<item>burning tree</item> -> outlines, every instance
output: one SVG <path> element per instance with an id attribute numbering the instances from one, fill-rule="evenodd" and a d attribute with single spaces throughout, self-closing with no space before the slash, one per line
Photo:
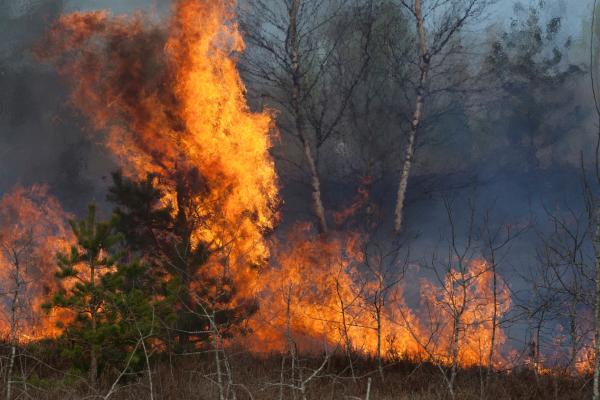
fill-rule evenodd
<path id="1" fill-rule="evenodd" d="M 44 186 L 34 186 L 28 189 L 19 186 L 0 199 L 0 332 L 7 337 L 10 344 L 10 356 L 6 379 L 6 398 L 11 399 L 14 380 L 12 375 L 17 357 L 18 345 L 38 337 L 55 335 L 57 331 L 52 324 L 53 316 L 45 319 L 40 308 L 44 296 L 58 288 L 51 276 L 54 254 L 66 246 L 71 238 L 66 227 L 66 220 L 68 216 L 55 198 L 48 194 L 48 189 Z"/>
<path id="2" fill-rule="evenodd" d="M 209 217 L 204 201 L 209 194 L 205 182 L 195 168 L 185 172 L 177 171 L 168 179 L 150 175 L 145 180 L 136 181 L 125 178 L 118 172 L 113 175 L 114 186 L 110 190 L 108 198 L 117 205 L 115 212 L 118 230 L 123 234 L 128 250 L 149 265 L 146 280 L 152 288 L 150 293 L 169 300 L 176 308 L 176 320 L 171 328 L 179 340 L 179 348 L 184 351 L 190 350 L 195 341 L 206 342 L 211 331 L 211 323 L 215 323 L 225 330 L 225 325 L 232 326 L 240 322 L 254 311 L 255 303 L 251 300 L 234 302 L 236 287 L 230 274 L 223 270 L 219 271 L 207 263 L 214 252 L 225 250 L 216 247 L 215 243 L 209 243 L 196 236 L 199 230 L 204 229 Z M 168 202 L 164 202 L 167 190 L 176 195 Z"/>
<path id="3" fill-rule="evenodd" d="M 232 2 L 176 1 L 167 32 L 141 17 L 112 17 L 105 13 L 76 13 L 64 16 L 56 24 L 39 54 L 57 65 L 59 70 L 74 77 L 73 101 L 100 131 L 106 132 L 106 144 L 119 161 L 126 179 L 117 178 L 111 196 L 120 208 L 121 225 L 134 252 L 141 252 L 178 284 L 174 292 L 179 304 L 179 337 L 182 345 L 188 336 L 205 336 L 206 332 L 194 333 L 193 323 L 197 305 L 211 303 L 211 310 L 225 303 L 234 304 L 232 310 L 248 308 L 255 293 L 259 268 L 265 266 L 269 251 L 265 235 L 276 223 L 278 198 L 275 169 L 270 154 L 272 121 L 269 113 L 251 113 L 246 104 L 243 85 L 237 71 L 234 54 L 244 48 L 234 20 Z"/>

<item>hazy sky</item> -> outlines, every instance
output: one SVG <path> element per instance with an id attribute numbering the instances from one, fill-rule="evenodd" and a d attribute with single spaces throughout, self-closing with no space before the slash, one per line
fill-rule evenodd
<path id="1" fill-rule="evenodd" d="M 101 9 L 109 9 L 116 13 L 128 12 L 135 9 L 155 10 L 164 11 L 169 8 L 170 0 L 65 0 L 65 11 Z M 593 0 L 541 0 L 545 6 L 551 14 L 564 16 L 566 24 L 578 27 L 581 23 L 582 18 L 589 14 Z M 11 10 L 13 15 L 25 13 L 37 4 L 45 2 L 45 0 L 0 0 L 0 4 L 6 4 Z M 515 4 L 519 3 L 528 5 L 530 0 L 521 1 L 511 0 L 499 0 L 491 13 L 498 18 L 505 18 L 512 15 Z M 536 4 L 540 2 L 540 0 L 531 0 L 531 3 Z"/>

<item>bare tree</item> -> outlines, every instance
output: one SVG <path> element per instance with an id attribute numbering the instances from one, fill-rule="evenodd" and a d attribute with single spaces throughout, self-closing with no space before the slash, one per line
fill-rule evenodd
<path id="1" fill-rule="evenodd" d="M 6 375 L 5 396 L 10 400 L 15 394 L 15 385 L 18 381 L 13 377 L 22 342 L 35 337 L 37 330 L 52 328 L 44 324 L 40 304 L 36 300 L 49 288 L 55 288 L 51 281 L 55 253 L 69 237 L 66 226 L 66 215 L 56 200 L 48 195 L 46 186 L 34 186 L 27 189 L 18 187 L 0 199 L 0 300 L 0 328 L 6 328 L 10 350 Z"/>
<path id="2" fill-rule="evenodd" d="M 449 353 L 450 361 L 450 372 L 446 380 L 450 394 L 454 398 L 454 385 L 458 370 L 460 350 L 460 335 L 465 329 L 463 318 L 469 304 L 474 299 L 469 298 L 469 289 L 474 283 L 474 277 L 469 270 L 469 261 L 473 258 L 475 210 L 471 203 L 466 237 L 464 245 L 460 246 L 458 242 L 456 222 L 451 203 L 447 200 L 444 201 L 450 228 L 450 239 L 448 245 L 448 261 L 443 265 L 444 273 L 440 274 L 434 263 L 433 270 L 443 290 L 443 302 L 442 306 L 451 317 L 451 336 Z"/>
<path id="3" fill-rule="evenodd" d="M 267 383 L 267 386 L 275 386 L 279 388 L 279 399 L 284 399 L 284 389 L 288 389 L 291 393 L 291 399 L 298 399 L 307 400 L 307 391 L 310 384 L 321 375 L 328 363 L 331 357 L 341 345 L 341 341 L 333 344 L 333 348 L 329 347 L 330 343 L 325 340 L 323 344 L 323 356 L 322 360 L 317 367 L 312 369 L 301 360 L 293 330 L 294 320 L 293 322 L 294 315 L 292 311 L 294 298 L 295 294 L 293 292 L 295 289 L 293 283 L 288 283 L 282 294 L 286 300 L 285 321 L 285 337 L 287 350 L 283 356 L 280 373 L 280 379 L 278 383 Z M 290 361 L 288 370 L 286 372 L 286 357 L 289 357 Z"/>
<path id="4" fill-rule="evenodd" d="M 339 57 L 341 48 L 349 45 L 350 39 L 354 39 L 350 33 L 348 25 L 339 23 L 339 16 L 344 13 L 350 4 L 350 0 L 290 0 L 272 1 L 258 0 L 248 5 L 242 14 L 242 25 L 250 48 L 244 55 L 242 67 L 257 92 L 261 92 L 261 103 L 266 100 L 280 111 L 278 126 L 285 133 L 296 139 L 308 171 L 311 194 L 311 208 L 321 234 L 328 231 L 328 226 L 322 191 L 322 181 L 319 168 L 319 149 L 337 133 L 353 93 L 369 61 L 368 48 L 371 29 L 371 1 L 356 9 L 366 14 L 364 21 L 366 28 L 361 30 L 360 47 L 364 49 L 359 66 L 356 70 L 348 69 L 344 75 L 337 75 L 340 63 L 346 62 Z M 278 157 L 292 166 L 302 167 L 301 163 L 292 161 L 289 155 Z"/>
<path id="5" fill-rule="evenodd" d="M 432 66 L 438 67 L 447 62 L 449 55 L 457 50 L 455 41 L 460 32 L 468 21 L 480 15 L 489 1 L 485 0 L 449 0 L 425 2 L 424 0 L 416 0 L 410 2 L 403 0 L 400 2 L 414 19 L 416 30 L 416 40 L 418 75 L 415 90 L 414 106 L 409 130 L 407 134 L 398 188 L 394 220 L 394 228 L 397 233 L 401 232 L 403 224 L 406 193 L 409 179 L 414 160 L 417 136 L 423 117 L 423 113 Z M 428 17 L 434 22 L 433 24 L 429 21 Z"/>
<path id="6" fill-rule="evenodd" d="M 474 300 L 471 289 L 480 275 L 487 271 L 478 271 L 472 272 L 469 267 L 470 260 L 475 257 L 475 208 L 470 202 L 470 210 L 466 230 L 466 237 L 462 241 L 458 236 L 456 218 L 451 201 L 445 199 L 444 204 L 448 218 L 450 234 L 447 240 L 447 256 L 441 260 L 435 251 L 432 255 L 430 265 L 426 265 L 434 274 L 437 284 L 429 283 L 425 291 L 429 297 L 423 299 L 420 322 L 410 320 L 400 306 L 399 310 L 404 325 L 421 350 L 439 369 L 449 394 L 451 398 L 455 398 L 455 381 L 458 373 L 463 341 L 468 324 L 465 320 L 465 315 L 471 307 Z"/>
<path id="7" fill-rule="evenodd" d="M 404 278 L 404 274 L 408 265 L 410 252 L 403 253 L 401 244 L 388 248 L 374 240 L 366 242 L 364 248 L 364 272 L 361 277 L 365 281 L 360 283 L 360 294 L 367 311 L 372 315 L 375 323 L 376 339 L 376 355 L 378 370 L 381 380 L 384 380 L 383 364 L 386 357 L 383 351 L 384 329 L 384 324 L 389 322 L 391 318 L 388 308 L 388 302 L 392 297 L 397 286 Z"/>
<path id="8" fill-rule="evenodd" d="M 26 268 L 31 259 L 31 254 L 36 250 L 31 246 L 33 245 L 32 232 L 28 231 L 23 237 L 14 238 L 13 240 L 5 240 L 0 235 L 0 249 L 4 254 L 4 258 L 10 265 L 9 281 L 10 282 L 7 293 L 2 293 L 9 297 L 9 339 L 10 349 L 9 362 L 6 380 L 6 399 L 11 400 L 13 391 L 13 374 L 20 336 L 23 332 L 21 331 L 22 325 L 26 319 L 27 301 L 25 297 L 27 294 Z"/>
<path id="9" fill-rule="evenodd" d="M 498 353 L 498 347 L 506 339 L 501 329 L 510 306 L 508 287 L 497 270 L 508 252 L 508 245 L 525 230 L 527 226 L 516 228 L 506 224 L 496 225 L 492 223 L 490 209 L 479 218 L 473 201 L 469 200 L 466 215 L 459 218 L 455 209 L 455 201 L 443 199 L 448 221 L 449 234 L 443 240 L 445 249 L 444 253 L 433 252 L 432 257 L 421 265 L 432 274 L 432 279 L 424 281 L 421 288 L 421 302 L 418 319 L 410 316 L 402 307 L 398 307 L 403 325 L 415 342 L 419 351 L 439 369 L 449 394 L 453 399 L 456 395 L 456 380 L 461 367 L 478 366 L 486 369 L 486 375 L 481 374 L 481 394 L 485 392 L 487 379 L 501 357 Z"/>
<path id="10" fill-rule="evenodd" d="M 588 232 L 585 213 L 579 213 L 569 208 L 564 215 L 545 209 L 552 228 L 549 234 L 538 233 L 542 247 L 538 250 L 538 258 L 544 270 L 539 275 L 540 284 L 544 285 L 544 289 L 553 294 L 549 300 L 553 300 L 552 318 L 561 319 L 566 318 L 568 322 L 569 341 L 570 345 L 568 361 L 568 368 L 573 376 L 578 373 L 578 356 L 586 336 L 584 318 L 580 313 L 582 307 L 586 307 L 592 304 L 590 289 L 590 284 L 594 278 L 589 274 L 588 256 L 589 252 L 588 243 Z"/>
<path id="11" fill-rule="evenodd" d="M 511 243 L 525 232 L 529 228 L 528 224 L 516 227 L 510 224 L 494 224 L 492 220 L 492 209 L 488 209 L 483 216 L 482 226 L 479 233 L 482 244 L 482 254 L 488 265 L 489 272 L 492 276 L 491 298 L 493 310 L 491 317 L 491 330 L 489 348 L 487 359 L 486 383 L 490 377 L 494 365 L 497 334 L 498 330 L 502 323 L 499 308 L 505 306 L 501 302 L 499 290 L 501 286 L 508 287 L 500 281 L 500 276 L 498 272 L 499 267 L 508 252 Z"/>

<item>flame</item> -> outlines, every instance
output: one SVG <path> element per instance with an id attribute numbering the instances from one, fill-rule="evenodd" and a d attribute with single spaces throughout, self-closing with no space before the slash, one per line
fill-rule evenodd
<path id="1" fill-rule="evenodd" d="M 366 208 L 366 215 L 367 217 L 374 212 L 373 208 L 374 206 L 370 200 L 370 189 L 373 183 L 373 178 L 369 175 L 359 178 L 359 186 L 355 197 L 350 205 L 341 210 L 334 212 L 333 217 L 334 220 L 337 225 L 341 225 L 349 219 L 349 218 L 357 215 L 361 209 Z"/>
<path id="2" fill-rule="evenodd" d="M 276 244 L 273 253 L 275 267 L 262 276 L 263 287 L 260 295 L 262 307 L 250 323 L 255 333 L 246 344 L 256 351 L 285 351 L 291 344 L 305 350 L 312 350 L 319 342 L 373 356 L 379 353 L 384 358 L 400 356 L 446 364 L 452 364 L 453 322 L 458 326 L 459 334 L 456 339 L 457 363 L 462 366 L 487 365 L 492 341 L 494 307 L 492 279 L 493 275 L 484 260 L 472 260 L 463 275 L 454 268 L 447 273 L 442 284 L 437 285 L 425 279 L 421 283 L 420 307 L 412 309 L 406 304 L 401 286 L 388 287 L 390 278 L 377 270 L 366 272 L 362 238 L 356 234 L 331 234 L 326 237 L 315 236 L 310 224 L 300 224 L 291 231 L 283 243 Z M 506 362 L 500 351 L 506 340 L 506 335 L 498 324 L 511 307 L 508 289 L 498 277 L 496 296 L 496 329 L 494 334 L 492 362 L 497 368 Z M 468 281 L 464 292 L 459 285 L 459 275 Z M 459 313 L 452 309 L 464 304 Z"/>
<path id="3" fill-rule="evenodd" d="M 14 334 L 21 343 L 43 337 L 52 337 L 60 333 L 55 322 L 60 319 L 64 320 L 67 316 L 61 313 L 46 314 L 42 312 L 41 306 L 50 293 L 58 289 L 54 274 L 56 270 L 55 256 L 57 252 L 66 250 L 74 240 L 67 222 L 69 215 L 65 213 L 57 200 L 49 194 L 46 186 L 35 185 L 28 189 L 18 186 L 0 199 L 0 294 L 0 334 L 9 337 Z"/>
<path id="4" fill-rule="evenodd" d="M 494 299 L 493 279 L 494 275 L 489 266 L 484 260 L 471 260 L 465 270 L 451 269 L 445 275 L 443 281 L 439 286 L 425 279 L 421 285 L 421 302 L 429 312 L 427 324 L 431 327 L 435 327 L 435 334 L 432 338 L 432 349 L 428 351 L 442 362 L 450 362 L 453 347 L 459 348 L 458 363 L 463 366 L 488 365 L 490 360 L 488 356 L 493 342 L 495 352 L 492 356 L 491 364 L 499 368 L 505 361 L 497 351 L 506 341 L 506 335 L 499 326 L 503 316 L 510 310 L 511 300 L 508 288 L 497 275 L 496 299 Z M 457 334 L 453 334 L 455 327 Z"/>
<path id="5" fill-rule="evenodd" d="M 582 347 L 577 353 L 576 362 L 575 368 L 578 373 L 584 375 L 589 375 L 593 374 L 594 370 L 594 354 L 593 339 L 590 345 Z"/>
<path id="6" fill-rule="evenodd" d="M 304 350 L 311 350 L 311 343 L 321 340 L 331 343 L 340 343 L 344 335 L 342 320 L 342 309 L 347 316 L 347 330 L 353 339 L 358 339 L 355 334 L 360 335 L 359 330 L 352 327 L 361 323 L 354 318 L 362 315 L 359 309 L 358 294 L 358 289 L 353 278 L 357 272 L 356 268 L 360 254 L 355 252 L 356 236 L 345 241 L 341 238 L 315 236 L 311 225 L 305 223 L 295 227 L 282 242 L 274 244 L 273 264 L 278 265 L 260 276 L 263 283 L 259 296 L 261 300 L 259 314 L 250 322 L 254 333 L 248 346 L 258 351 L 284 350 L 291 334 L 295 342 L 305 341 Z"/>
<path id="7" fill-rule="evenodd" d="M 273 129 L 272 117 L 268 112 L 252 113 L 245 101 L 245 89 L 236 67 L 236 54 L 244 48 L 233 13 L 234 1 L 203 1 L 183 0 L 176 2 L 168 25 L 154 24 L 141 15 L 112 17 L 106 12 L 75 13 L 62 16 L 55 25 L 38 54 L 54 63 L 62 73 L 69 76 L 73 81 L 72 102 L 90 120 L 97 131 L 107 132 L 105 142 L 125 172 L 131 176 L 144 178 L 147 173 L 158 174 L 167 193 L 164 201 L 178 208 L 172 177 L 179 171 L 199 171 L 208 189 L 206 198 L 199 200 L 204 222 L 194 233 L 195 239 L 210 242 L 213 254 L 207 269 L 214 274 L 227 274 L 233 278 L 244 296 L 251 295 L 255 286 L 256 266 L 264 265 L 269 255 L 269 249 L 263 233 L 272 229 L 278 217 L 273 208 L 278 202 L 277 180 L 273 161 L 269 154 Z"/>

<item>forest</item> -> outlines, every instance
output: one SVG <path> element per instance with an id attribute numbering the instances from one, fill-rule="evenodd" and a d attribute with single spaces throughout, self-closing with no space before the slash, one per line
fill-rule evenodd
<path id="1" fill-rule="evenodd" d="M 0 399 L 335 400 L 600 399 L 600 21 L 600 4 L 591 0 L 0 0 L 0 197 Z"/>

